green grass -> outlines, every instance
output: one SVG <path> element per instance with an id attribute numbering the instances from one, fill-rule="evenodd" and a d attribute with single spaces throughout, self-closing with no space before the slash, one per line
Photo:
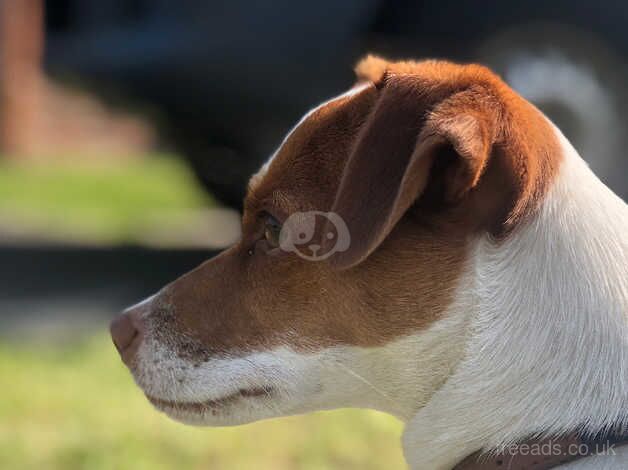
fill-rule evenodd
<path id="1" fill-rule="evenodd" d="M 155 215 L 207 206 L 213 203 L 199 186 L 191 172 L 182 160 L 173 157 L 158 155 L 118 165 L 89 166 L 42 164 L 19 165 L 0 160 L 0 224 L 11 224 L 32 233 L 64 239 L 68 237 L 91 242 L 133 242 L 141 238 L 142 233 L 154 220 Z"/>
<path id="2" fill-rule="evenodd" d="M 392 418 L 372 411 L 346 410 L 271 420 L 234 428 L 194 428 L 175 423 L 151 408 L 119 360 L 108 338 L 103 335 L 69 345 L 0 343 L 0 469 L 55 469 L 64 470 L 85 469 L 148 470 L 171 469 L 255 470 L 400 469 L 404 467 L 399 446 L 400 424 Z"/>

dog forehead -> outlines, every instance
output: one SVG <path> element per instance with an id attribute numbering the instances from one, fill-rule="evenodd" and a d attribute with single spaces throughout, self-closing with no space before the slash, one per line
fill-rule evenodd
<path id="1" fill-rule="evenodd" d="M 374 104 L 377 96 L 377 91 L 372 84 L 361 84 L 346 92 L 319 105 L 307 113 L 287 135 L 277 150 L 250 180 L 245 206 L 251 208 L 258 203 L 269 200 L 279 204 L 288 203 L 282 195 L 289 195 L 290 199 L 303 200 L 305 206 L 300 205 L 288 208 L 290 213 L 295 210 L 314 209 L 322 210 L 325 204 L 307 201 L 322 195 L 333 195 L 337 186 L 352 143 Z"/>
<path id="2" fill-rule="evenodd" d="M 388 74 L 410 77 L 429 94 L 442 96 L 475 83 L 494 84 L 499 82 L 498 77 L 484 67 L 473 65 L 463 66 L 442 61 L 402 62 L 389 62 L 376 57 L 369 56 L 357 64 L 355 71 L 360 82 L 348 91 L 322 103 L 308 112 L 286 136 L 279 147 L 249 182 L 246 206 L 262 199 L 272 197 L 273 191 L 284 191 L 292 187 L 298 188 L 294 196 L 310 195 L 312 188 L 318 196 L 335 190 L 356 135 L 374 106 L 384 79 Z"/>

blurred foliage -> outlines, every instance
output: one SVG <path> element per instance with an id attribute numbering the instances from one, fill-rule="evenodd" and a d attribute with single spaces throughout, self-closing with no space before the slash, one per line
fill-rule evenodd
<path id="1" fill-rule="evenodd" d="M 155 155 L 146 158 L 108 165 L 30 164 L 19 164 L 0 160 L 0 229 L 25 232 L 65 240 L 72 239 L 94 242 L 134 242 L 142 238 L 142 232 L 155 223 L 155 219 L 168 220 L 168 213 L 213 205 L 213 201 L 200 187 L 191 171 L 181 159 L 165 155 Z"/>
<path id="2" fill-rule="evenodd" d="M 162 469 L 262 470 L 397 469 L 405 468 L 399 446 L 400 423 L 393 418 L 373 411 L 346 410 L 271 420 L 233 428 L 195 428 L 176 423 L 152 409 L 123 366 L 108 338 L 103 335 L 71 344 L 0 344 L 0 376 L 5 379 L 0 392 L 0 469 L 96 470 L 103 469 L 157 470 Z"/>

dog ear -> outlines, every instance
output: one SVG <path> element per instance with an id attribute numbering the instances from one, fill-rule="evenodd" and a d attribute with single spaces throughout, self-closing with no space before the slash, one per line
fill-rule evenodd
<path id="1" fill-rule="evenodd" d="M 348 249 L 331 257 L 330 262 L 339 269 L 349 268 L 361 262 L 376 249 L 406 212 L 424 193 L 430 184 L 431 173 L 438 167 L 439 181 L 439 195 L 445 203 L 455 204 L 477 185 L 490 154 L 497 126 L 496 108 L 483 90 L 466 89 L 458 92 L 422 87 L 412 75 L 388 75 L 379 82 L 380 96 L 357 138 L 344 170 L 332 210 L 342 218 L 349 229 L 350 245 Z"/>

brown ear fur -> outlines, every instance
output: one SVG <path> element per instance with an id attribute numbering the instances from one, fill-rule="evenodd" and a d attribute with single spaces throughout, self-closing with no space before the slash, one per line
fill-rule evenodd
<path id="1" fill-rule="evenodd" d="M 449 95 L 450 91 L 425 88 L 415 75 L 384 73 L 377 83 L 381 88 L 381 96 L 361 132 L 346 165 L 332 211 L 338 213 L 347 224 L 351 237 L 351 246 L 346 252 L 337 254 L 330 259 L 338 268 L 348 268 L 361 262 L 383 241 L 400 219 L 426 189 L 430 181 L 430 172 L 436 160 L 454 152 L 456 156 L 445 164 L 442 180 L 442 198 L 447 203 L 456 203 L 477 184 L 487 163 L 499 124 L 499 108 L 490 94 L 480 86 L 473 86 Z M 382 65 L 380 60 L 372 59 L 371 70 Z"/>

